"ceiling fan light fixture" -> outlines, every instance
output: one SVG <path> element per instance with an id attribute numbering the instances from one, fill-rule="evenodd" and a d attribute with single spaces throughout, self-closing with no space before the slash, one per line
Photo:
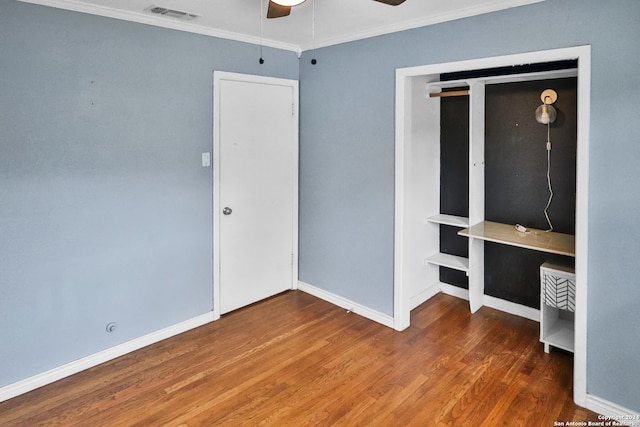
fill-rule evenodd
<path id="1" fill-rule="evenodd" d="M 286 6 L 290 7 L 292 6 L 296 6 L 304 2 L 306 0 L 269 0 L 272 1 L 272 2 L 282 6 Z"/>

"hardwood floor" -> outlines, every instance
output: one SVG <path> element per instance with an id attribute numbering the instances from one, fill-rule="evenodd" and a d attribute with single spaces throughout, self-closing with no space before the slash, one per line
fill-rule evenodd
<path id="1" fill-rule="evenodd" d="M 597 421 L 597 414 L 575 406 L 572 401 L 572 355 L 554 350 L 547 355 L 538 341 L 538 323 L 486 308 L 471 316 L 467 302 L 441 293 L 412 312 L 412 327 L 400 333 L 299 291 L 291 291 L 224 316 L 220 320 L 140 350 L 0 404 L 0 426 L 190 426 L 239 425 L 444 426 L 553 426 L 555 421 Z"/>

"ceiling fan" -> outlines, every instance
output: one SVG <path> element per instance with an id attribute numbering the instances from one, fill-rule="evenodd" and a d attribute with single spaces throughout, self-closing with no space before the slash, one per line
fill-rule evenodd
<path id="1" fill-rule="evenodd" d="M 267 18 L 277 18 L 287 16 L 289 15 L 292 7 L 301 4 L 306 0 L 270 0 L 268 5 Z M 406 0 L 374 0 L 388 5 L 395 6 L 402 4 Z"/>

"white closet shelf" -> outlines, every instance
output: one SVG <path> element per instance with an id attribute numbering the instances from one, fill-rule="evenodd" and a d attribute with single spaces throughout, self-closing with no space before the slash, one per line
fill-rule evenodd
<path id="1" fill-rule="evenodd" d="M 452 80 L 426 82 L 427 90 L 452 88 L 467 87 L 474 82 L 480 82 L 484 84 L 494 84 L 518 82 L 541 80 L 553 78 L 558 78 L 577 77 L 578 72 L 575 67 L 570 69 L 533 72 L 529 73 L 489 76 Z"/>
<path id="2" fill-rule="evenodd" d="M 461 271 L 468 272 L 469 270 L 469 263 L 468 259 L 463 257 L 447 254 L 442 253 L 438 253 L 428 257 L 425 261 L 425 263 L 437 265 Z"/>
<path id="3" fill-rule="evenodd" d="M 559 318 L 554 323 L 541 341 L 545 344 L 568 351 L 574 352 L 574 326 L 573 321 Z"/>
<path id="4" fill-rule="evenodd" d="M 437 214 L 427 218 L 427 222 L 452 226 L 464 228 L 469 228 L 469 219 L 466 217 L 457 216 L 445 214 Z"/>
<path id="5" fill-rule="evenodd" d="M 548 232 L 536 229 L 530 229 L 525 233 L 518 232 L 514 225 L 485 221 L 458 232 L 459 235 L 482 240 L 540 251 L 568 256 L 575 257 L 575 236 L 556 232 Z"/>

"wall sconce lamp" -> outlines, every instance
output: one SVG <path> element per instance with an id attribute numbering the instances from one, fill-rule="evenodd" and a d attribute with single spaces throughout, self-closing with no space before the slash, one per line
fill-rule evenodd
<path id="1" fill-rule="evenodd" d="M 547 182 L 549 193 L 549 198 L 544 210 L 544 214 L 547 220 L 549 227 L 548 231 L 553 231 L 553 226 L 548 211 L 553 198 L 553 193 L 551 179 L 550 156 L 551 149 L 550 134 L 550 124 L 556 120 L 557 116 L 557 111 L 551 104 L 555 103 L 558 97 L 557 92 L 551 89 L 547 89 L 542 92 L 541 97 L 543 104 L 538 107 L 535 112 L 535 117 L 538 122 L 547 126 L 547 140 L 546 144 L 547 156 Z"/>
<path id="2" fill-rule="evenodd" d="M 553 89 L 547 89 L 542 92 L 541 97 L 543 104 L 538 107 L 535 112 L 535 118 L 539 123 L 547 125 L 554 122 L 557 118 L 557 114 L 556 109 L 551 105 L 556 102 L 558 95 Z"/>

